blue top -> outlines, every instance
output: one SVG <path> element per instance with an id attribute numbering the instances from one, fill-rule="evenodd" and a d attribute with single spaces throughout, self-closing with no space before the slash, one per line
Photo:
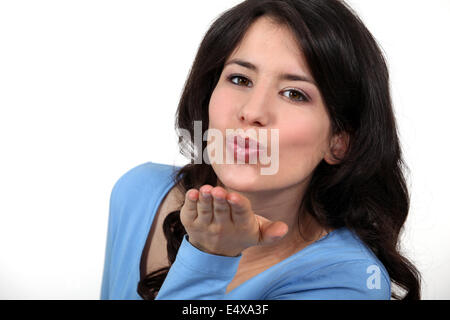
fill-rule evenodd
<path id="1" fill-rule="evenodd" d="M 185 235 L 174 262 L 156 298 L 185 300 L 189 299 L 264 300 L 289 299 L 390 299 L 391 292 L 389 275 L 383 265 L 366 245 L 349 229 L 344 227 L 334 230 L 315 242 L 239 285 L 227 294 L 225 289 L 236 273 L 241 257 L 227 257 L 206 253 L 191 245 Z M 106 250 L 100 299 L 143 300 L 137 293 L 137 285 L 140 279 L 140 259 L 155 214 L 165 196 L 174 185 L 173 176 L 180 167 L 160 163 L 147 162 L 133 168 L 120 177 L 111 191 Z"/>

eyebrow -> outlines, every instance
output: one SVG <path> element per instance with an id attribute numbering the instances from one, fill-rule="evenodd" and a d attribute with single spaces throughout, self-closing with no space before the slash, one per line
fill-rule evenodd
<path id="1" fill-rule="evenodd" d="M 303 75 L 292 74 L 288 74 L 284 73 L 286 74 L 281 74 L 279 77 L 280 80 L 297 81 L 309 82 L 317 87 L 317 85 L 314 80 L 313 80 L 308 77 Z M 236 64 L 256 72 L 258 72 L 258 67 L 250 62 L 239 59 L 232 59 L 225 64 L 224 67 L 230 64 Z"/>

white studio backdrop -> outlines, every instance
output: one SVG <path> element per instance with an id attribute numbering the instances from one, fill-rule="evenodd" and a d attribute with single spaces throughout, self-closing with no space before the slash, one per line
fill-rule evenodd
<path id="1" fill-rule="evenodd" d="M 99 299 L 105 249 L 109 200 L 112 185 L 126 171 L 146 161 L 183 165 L 188 161 L 179 153 L 174 127 L 175 113 L 184 83 L 203 35 L 216 17 L 225 10 L 240 2 L 231 0 L 159 1 L 0 1 L 0 299 Z M 423 299 L 450 299 L 448 267 L 450 263 L 450 211 L 447 206 L 449 173 L 447 169 L 450 105 L 448 96 L 450 11 L 450 0 L 413 1 L 409 0 L 350 0 L 350 4 L 360 16 L 381 46 L 389 64 L 393 100 L 406 162 L 410 168 L 411 210 L 402 239 L 402 248 L 423 274 Z"/>

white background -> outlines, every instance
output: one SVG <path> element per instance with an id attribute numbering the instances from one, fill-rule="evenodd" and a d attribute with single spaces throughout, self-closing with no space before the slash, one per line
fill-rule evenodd
<path id="1" fill-rule="evenodd" d="M 113 184 L 128 169 L 147 161 L 181 165 L 188 161 L 178 153 L 174 124 L 174 116 L 183 85 L 203 35 L 221 12 L 240 2 L 235 0 L 157 1 L 79 1 L 0 1 L 0 299 L 99 299 L 103 267 L 109 199 Z M 349 4 L 357 11 L 384 51 L 389 64 L 393 98 L 405 159 L 411 170 L 408 180 L 412 197 L 410 213 L 402 239 L 402 248 L 423 274 L 423 299 L 450 299 L 450 231 L 448 148 L 450 72 L 450 0 L 410 1 L 350 0 Z"/>

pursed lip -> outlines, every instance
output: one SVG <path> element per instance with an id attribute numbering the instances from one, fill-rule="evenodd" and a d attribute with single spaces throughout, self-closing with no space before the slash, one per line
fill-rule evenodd
<path id="1" fill-rule="evenodd" d="M 234 135 L 228 135 L 227 137 L 227 141 L 225 141 L 233 146 L 236 145 L 240 148 L 245 150 L 245 149 L 257 151 L 264 150 L 267 148 L 262 144 L 248 136 Z M 246 145 L 246 139 L 248 144 Z"/>

